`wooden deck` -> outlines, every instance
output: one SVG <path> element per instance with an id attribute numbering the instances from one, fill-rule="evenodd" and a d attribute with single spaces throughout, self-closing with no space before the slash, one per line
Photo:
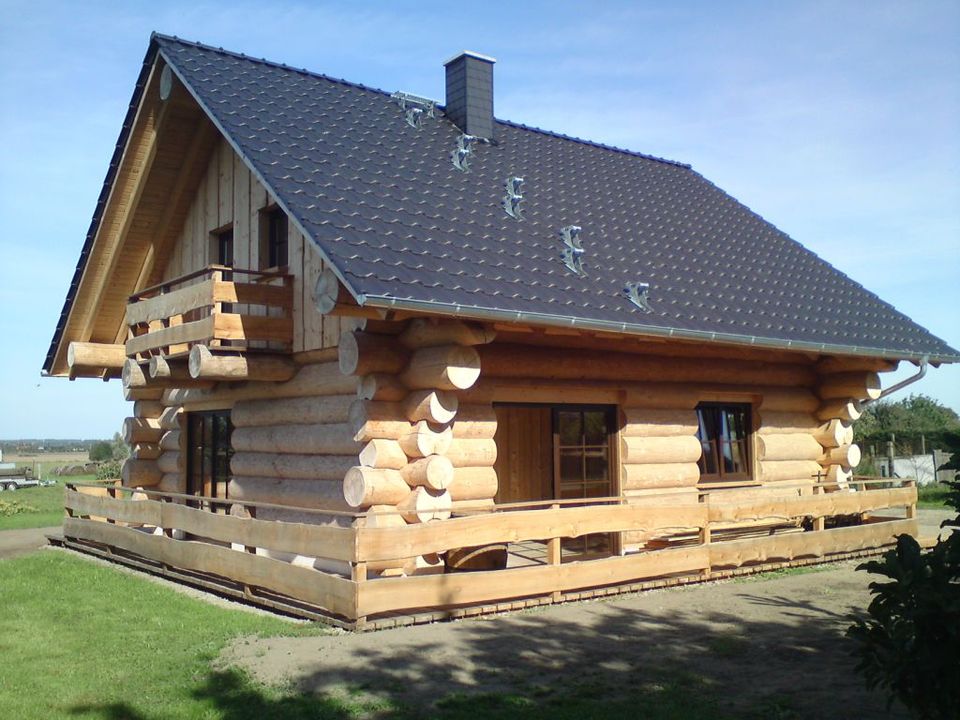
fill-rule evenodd
<path id="1" fill-rule="evenodd" d="M 868 481 L 857 490 L 724 502 L 722 492 L 703 494 L 698 504 L 679 506 L 637 506 L 605 501 L 589 505 L 540 507 L 530 504 L 497 508 L 489 513 L 401 527 L 342 527 L 268 521 L 210 512 L 185 505 L 198 499 L 172 493 L 67 485 L 64 542 L 233 587 L 247 599 L 271 598 L 289 612 L 303 606 L 311 615 L 354 627 L 402 616 L 471 614 L 470 608 L 510 608 L 622 591 L 642 584 L 689 582 L 789 563 L 805 564 L 870 552 L 891 545 L 898 534 L 917 534 L 916 489 L 911 481 Z M 374 578 L 377 569 L 403 566 L 410 558 L 489 544 L 508 544 L 512 558 L 505 569 Z M 677 538 L 677 543 L 621 555 L 570 561 L 558 552 L 561 541 L 594 532 L 664 531 Z M 319 570 L 309 561 L 319 556 L 346 568 L 342 573 Z M 244 507 L 253 515 L 263 504 L 204 499 L 213 504 Z M 764 520 L 766 531 L 751 533 L 745 524 Z M 879 512 L 905 508 L 905 519 Z M 279 558 L 284 553 L 300 558 L 293 563 Z M 355 517 L 345 512 L 342 525 Z M 332 513 L 317 511 L 329 521 Z"/>

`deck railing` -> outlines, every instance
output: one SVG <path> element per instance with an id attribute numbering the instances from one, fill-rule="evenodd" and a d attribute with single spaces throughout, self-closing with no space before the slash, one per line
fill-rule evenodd
<path id="1" fill-rule="evenodd" d="M 128 339 L 126 343 L 127 357 L 142 360 L 155 354 L 174 355 L 187 352 L 195 344 L 234 349 L 262 348 L 277 351 L 289 351 L 292 347 L 292 275 L 212 265 L 203 269 L 146 289 L 129 298 L 127 309 Z"/>
<path id="2" fill-rule="evenodd" d="M 204 498 L 212 507 L 231 507 L 228 515 L 188 506 L 198 497 L 116 487 L 66 485 L 64 537 L 102 545 L 182 570 L 227 578 L 248 588 L 277 593 L 351 621 L 414 609 L 465 607 L 541 596 L 558 601 L 564 593 L 673 576 L 708 577 L 711 573 L 764 563 L 815 558 L 887 546 L 900 534 L 917 534 L 916 487 L 912 480 L 884 481 L 861 480 L 857 491 L 786 495 L 724 501 L 722 492 L 703 493 L 698 504 L 625 504 L 618 497 L 565 503 L 528 503 L 496 507 L 493 511 L 436 522 L 388 527 L 369 527 L 353 522 L 359 514 L 296 510 L 321 515 L 328 525 L 257 520 L 257 510 L 287 506 Z M 542 565 L 468 572 L 368 578 L 368 570 L 399 566 L 413 558 L 461 548 L 539 540 L 548 547 Z M 592 533 L 639 532 L 675 534 L 681 540 L 674 546 L 573 562 L 561 558 L 560 541 Z M 732 535 L 731 526 L 763 520 L 790 531 Z M 324 571 L 279 559 L 281 553 L 342 565 L 342 572 Z M 877 511 L 903 507 L 901 516 L 875 516 Z"/>

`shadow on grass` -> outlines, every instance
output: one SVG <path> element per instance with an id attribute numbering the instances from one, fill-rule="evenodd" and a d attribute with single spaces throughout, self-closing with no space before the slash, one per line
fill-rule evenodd
<path id="1" fill-rule="evenodd" d="M 746 617 L 728 612 L 705 612 L 690 604 L 670 611 L 671 593 L 661 594 L 666 610 L 647 612 L 616 601 L 584 604 L 574 614 L 569 607 L 525 612 L 487 620 L 458 622 L 430 628 L 383 631 L 346 640 L 352 652 L 335 660 L 323 655 L 329 638 L 295 639 L 316 656 L 302 655 L 287 689 L 264 688 L 236 669 L 209 673 L 190 694 L 211 716 L 229 720 L 272 718 L 369 718 L 463 720 L 469 718 L 567 720 L 594 718 L 800 720 L 834 717 L 855 707 L 859 717 L 907 718 L 902 708 L 886 711 L 885 697 L 867 691 L 853 669 L 850 642 L 842 636 L 850 618 L 811 597 L 739 595 L 759 612 Z M 162 710 L 145 715 L 119 705 L 81 709 L 105 720 L 153 720 L 165 717 Z M 269 652 L 257 662 L 271 662 Z"/>

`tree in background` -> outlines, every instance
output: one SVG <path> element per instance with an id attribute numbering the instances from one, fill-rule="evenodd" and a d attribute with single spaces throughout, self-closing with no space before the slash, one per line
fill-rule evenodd
<path id="1" fill-rule="evenodd" d="M 114 455 L 114 447 L 112 443 L 108 441 L 98 441 L 91 445 L 88 455 L 91 462 L 105 462 L 113 459 Z"/>
<path id="2" fill-rule="evenodd" d="M 123 460 L 130 456 L 130 448 L 124 441 L 120 432 L 115 432 L 111 445 L 112 449 L 112 459 L 117 460 Z"/>
<path id="3" fill-rule="evenodd" d="M 898 454 L 913 455 L 921 445 L 921 437 L 925 439 L 927 448 L 935 448 L 954 453 L 960 452 L 960 416 L 953 410 L 925 395 L 917 394 L 898 401 L 878 401 L 867 406 L 862 416 L 854 425 L 855 442 L 863 448 L 878 445 L 884 448 L 893 435 L 896 439 L 895 443 Z"/>

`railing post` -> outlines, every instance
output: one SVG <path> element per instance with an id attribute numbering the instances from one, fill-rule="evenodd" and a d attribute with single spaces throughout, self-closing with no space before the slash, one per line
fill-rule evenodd
<path id="1" fill-rule="evenodd" d="M 917 516 L 917 509 L 916 500 L 906 506 L 906 519 L 915 519 Z M 912 478 L 909 478 L 904 481 L 904 487 L 912 487 L 916 488 L 916 480 Z M 914 497 L 916 498 L 916 491 L 915 489 Z"/>
<path id="2" fill-rule="evenodd" d="M 547 545 L 547 564 L 559 566 L 562 562 L 562 553 L 561 538 L 557 537 L 553 537 L 548 540 Z M 558 589 L 551 592 L 551 598 L 553 602 L 560 602 L 562 595 Z M 559 511 L 560 505 L 558 504 L 552 504 L 551 510 Z"/>
<path id="3" fill-rule="evenodd" d="M 710 561 L 709 547 L 711 543 L 711 532 L 709 512 L 709 494 L 703 494 L 699 496 L 699 501 L 703 504 L 707 505 L 707 513 L 705 514 L 704 525 L 700 528 L 699 535 L 699 542 L 707 551 L 707 567 L 701 570 L 701 575 L 704 580 L 711 578 L 712 569 L 712 565 Z"/>
<path id="4" fill-rule="evenodd" d="M 825 530 L 825 516 L 819 515 L 813 518 L 813 522 L 812 531 L 821 531 Z M 822 494 L 822 487 L 818 485 L 813 485 L 813 495 L 816 496 Z"/>

